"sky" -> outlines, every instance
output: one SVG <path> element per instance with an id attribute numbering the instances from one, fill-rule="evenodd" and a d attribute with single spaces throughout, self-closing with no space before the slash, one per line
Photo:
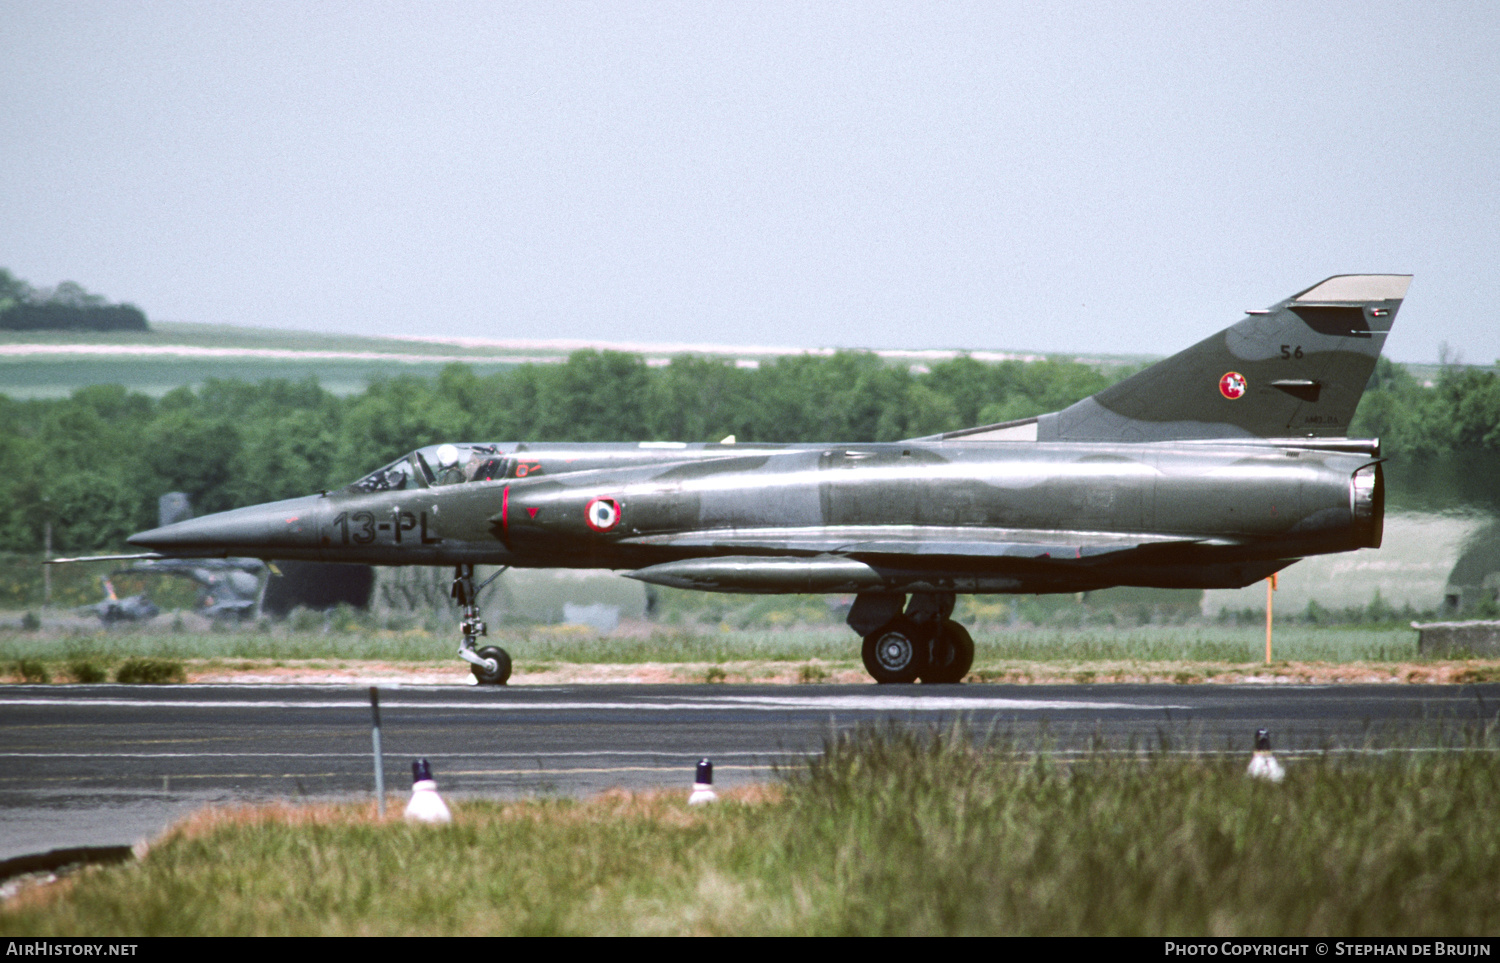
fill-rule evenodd
<path id="1" fill-rule="evenodd" d="M 0 266 L 39 287 L 70 279 L 159 319 L 348 333 L 867 348 L 943 348 L 1167 355 L 1335 273 L 1415 274 L 1386 353 L 1404 362 L 1500 360 L 1500 71 L 1500 3 L 1419 3 L 671 2 L 410 3 L 0 0 Z"/>

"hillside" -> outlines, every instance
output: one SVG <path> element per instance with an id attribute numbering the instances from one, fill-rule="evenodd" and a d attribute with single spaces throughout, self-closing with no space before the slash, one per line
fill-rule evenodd
<path id="1" fill-rule="evenodd" d="M 574 351 L 591 348 L 642 355 L 654 366 L 682 353 L 732 359 L 746 368 L 783 355 L 830 355 L 833 349 L 802 350 L 767 346 L 619 342 L 603 343 L 572 340 L 515 340 L 423 337 L 393 338 L 155 321 L 149 332 L 0 332 L 0 394 L 19 399 L 64 397 L 86 385 L 115 383 L 156 398 L 181 385 L 199 385 L 212 377 L 256 382 L 270 377 L 299 381 L 311 377 L 336 395 L 362 392 L 372 380 L 403 374 L 433 377 L 448 363 L 463 362 L 484 375 L 525 363 L 557 363 Z M 917 368 L 956 357 L 960 352 L 947 350 L 873 352 L 893 364 L 906 364 Z M 1041 360 L 1042 354 L 981 351 L 968 353 L 980 361 Z M 1099 356 L 1070 359 L 1111 368 L 1138 364 L 1144 357 Z"/>

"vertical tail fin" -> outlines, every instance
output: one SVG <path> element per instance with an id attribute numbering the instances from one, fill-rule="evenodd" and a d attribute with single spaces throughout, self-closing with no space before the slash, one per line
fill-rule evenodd
<path id="1" fill-rule="evenodd" d="M 1036 440 L 1144 441 L 1258 437 L 1344 437 L 1411 279 L 1411 275 L 1339 275 L 1328 279 L 1238 323 L 1205 340 L 1059 412 L 1038 417 Z"/>

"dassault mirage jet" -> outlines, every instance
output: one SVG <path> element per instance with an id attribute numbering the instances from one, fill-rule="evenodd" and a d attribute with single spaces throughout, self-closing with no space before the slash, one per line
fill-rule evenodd
<path id="1" fill-rule="evenodd" d="M 462 609 L 460 653 L 481 683 L 505 683 L 512 667 L 504 649 L 480 644 L 487 632 L 476 601 L 475 565 L 605 568 L 657 585 L 737 593 L 854 593 L 848 623 L 863 639 L 863 663 L 878 683 L 959 682 L 970 669 L 975 644 L 951 616 L 958 593 L 1069 593 L 1119 586 L 1229 588 L 1248 586 L 1309 555 L 1380 546 L 1384 492 L 1378 441 L 1348 439 L 1347 428 L 1411 280 L 1408 275 L 1342 275 L 1329 278 L 1059 412 L 892 443 L 758 444 L 657 442 L 623 444 L 447 443 L 420 448 L 338 490 L 201 517 L 136 534 L 129 542 L 163 557 L 245 557 L 455 567 L 453 594 Z"/>

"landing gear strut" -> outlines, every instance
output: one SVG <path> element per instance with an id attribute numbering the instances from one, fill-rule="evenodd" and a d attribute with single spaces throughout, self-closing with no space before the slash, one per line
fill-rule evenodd
<path id="1" fill-rule="evenodd" d="M 506 569 L 502 568 L 476 587 L 474 581 L 474 568 L 472 564 L 456 565 L 451 594 L 461 608 L 459 657 L 470 663 L 475 677 L 479 684 L 504 685 L 512 671 L 511 657 L 503 648 L 492 646 L 476 649 L 476 640 L 487 635 L 487 626 L 481 618 L 477 602 L 478 593 Z"/>
<path id="2" fill-rule="evenodd" d="M 950 618 L 955 602 L 954 593 L 914 593 L 909 603 L 904 595 L 892 593 L 867 593 L 858 595 L 847 622 L 864 637 L 862 656 L 867 671 L 879 683 L 912 683 L 920 679 L 925 683 L 960 683 L 971 668 L 974 656 L 974 644 L 968 630 Z"/>

